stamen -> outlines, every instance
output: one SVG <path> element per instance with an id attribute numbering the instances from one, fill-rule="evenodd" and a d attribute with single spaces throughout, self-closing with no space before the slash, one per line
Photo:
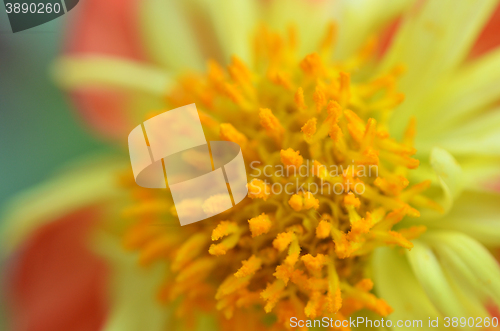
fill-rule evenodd
<path id="1" fill-rule="evenodd" d="M 284 129 L 281 124 L 279 120 L 274 116 L 270 109 L 261 108 L 259 112 L 260 123 L 265 129 L 268 135 L 275 140 L 278 145 L 281 145 L 283 138 L 284 133 Z"/>
<path id="2" fill-rule="evenodd" d="M 248 196 L 253 199 L 258 198 L 262 198 L 265 202 L 269 196 L 271 191 L 269 185 L 268 185 L 264 182 L 258 179 L 254 179 L 249 183 L 247 184 L 248 190 Z"/>
<path id="3" fill-rule="evenodd" d="M 295 95 L 294 100 L 297 107 L 300 111 L 305 111 L 307 108 L 306 104 L 305 104 L 303 88 L 299 87 Z"/>
<path id="4" fill-rule="evenodd" d="M 176 210 L 195 213 L 194 204 L 202 206 L 209 213 L 222 211 L 221 196 L 215 195 L 206 200 L 186 199 L 174 206 L 172 201 L 165 203 L 165 193 L 133 190 L 131 196 L 135 204 L 123 211 L 123 216 L 133 223 L 123 240 L 125 247 L 139 251 L 139 262 L 144 265 L 162 261 L 168 262 L 169 270 L 158 296 L 166 303 L 178 300 L 176 314 L 181 316 L 195 309 L 215 311 L 219 320 L 229 319 L 233 325 L 254 321 L 256 330 L 267 313 L 274 314 L 278 323 L 286 323 L 292 315 L 306 319 L 324 315 L 339 321 L 365 307 L 384 317 L 391 312 L 391 307 L 371 293 L 373 284 L 365 275 L 367 257 L 379 246 L 398 246 L 405 249 L 413 248 L 411 241 L 425 232 L 425 226 L 414 226 L 404 229 L 394 226 L 405 218 L 420 216 L 417 208 L 443 209 L 424 194 L 431 182 L 411 183 L 406 176 L 420 164 L 413 156 L 416 152 L 413 141 L 416 133 L 415 120 L 411 120 L 400 142 L 390 137 L 388 123 L 393 109 L 404 100 L 396 87 L 402 68 L 394 68 L 369 81 L 359 72 L 366 72 L 370 57 L 374 56 L 374 40 L 370 40 L 356 56 L 340 63 L 334 62 L 330 53 L 335 43 L 336 27 L 331 24 L 317 52 L 298 59 L 297 35 L 293 26 L 285 38 L 261 25 L 254 41 L 255 62 L 250 65 L 234 56 L 226 69 L 210 60 L 206 73 L 183 75 L 177 86 L 165 97 L 169 110 L 195 101 L 206 135 L 237 143 L 241 147 L 249 173 L 256 174 L 247 185 L 248 198 L 213 219 L 224 217 L 215 227 L 208 221 L 168 230 L 152 224 L 175 220 Z M 122 185 L 133 188 L 133 179 Z M 308 172 L 300 172 L 305 165 Z"/>
<path id="5" fill-rule="evenodd" d="M 249 260 L 244 261 L 242 266 L 235 274 L 236 278 L 240 278 L 255 274 L 256 271 L 260 269 L 262 262 L 261 260 L 253 255 L 248 259 Z"/>
<path id="6" fill-rule="evenodd" d="M 315 102 L 316 106 L 316 112 L 319 113 L 321 112 L 323 108 L 326 104 L 327 100 L 325 94 L 324 87 L 318 84 L 314 93 L 313 98 Z"/>
<path id="7" fill-rule="evenodd" d="M 249 220 L 249 228 L 252 234 L 252 237 L 254 237 L 267 233 L 270 229 L 272 225 L 271 220 L 270 222 L 269 216 L 264 213 L 262 213 L 262 214 Z"/>
<path id="8" fill-rule="evenodd" d="M 321 58 L 320 58 L 318 54 L 314 53 L 311 54 L 306 56 L 306 57 L 300 64 L 301 67 L 304 72 L 309 75 L 314 76 L 319 76 L 324 74 L 324 69 Z"/>
<path id="9" fill-rule="evenodd" d="M 293 149 L 289 148 L 286 150 L 281 150 L 280 155 L 281 161 L 285 166 L 294 167 L 296 169 L 302 165 L 303 161 L 303 157 L 301 156 L 299 151 L 294 151 Z"/>
<path id="10" fill-rule="evenodd" d="M 311 142 L 313 137 L 313 136 L 316 132 L 317 119 L 314 117 L 307 121 L 301 129 L 301 130 L 304 134 L 304 138 L 307 142 Z"/>
<path id="11" fill-rule="evenodd" d="M 248 141 L 247 137 L 240 132 L 234 128 L 234 126 L 229 123 L 222 123 L 220 126 L 220 135 L 221 139 L 228 141 L 231 141 L 237 143 L 241 148 L 245 148 Z"/>

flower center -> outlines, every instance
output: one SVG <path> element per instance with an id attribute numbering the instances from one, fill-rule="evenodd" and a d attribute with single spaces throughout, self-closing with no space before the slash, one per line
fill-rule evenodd
<path id="1" fill-rule="evenodd" d="M 196 102 L 208 140 L 228 140 L 239 144 L 243 152 L 250 180 L 248 184 L 249 197 L 233 208 L 208 220 L 181 227 L 177 225 L 173 204 L 165 193 L 133 187 L 136 204 L 125 213 L 134 221 L 124 238 L 126 246 L 141 251 L 140 262 L 146 265 L 154 261 L 165 261 L 170 268 L 160 293 L 160 300 L 177 303 L 177 312 L 182 316 L 195 308 L 218 311 L 226 324 L 244 317 L 246 323 L 269 323 L 269 314 L 283 324 L 292 317 L 314 318 L 320 316 L 342 319 L 360 309 L 367 308 L 383 316 L 391 312 L 389 305 L 371 293 L 373 283 L 366 277 L 365 267 L 371 252 L 379 246 L 399 246 L 406 249 L 412 249 L 411 240 L 426 230 L 424 226 L 393 230 L 394 225 L 406 217 L 419 217 L 419 212 L 413 207 L 440 208 L 421 193 L 430 185 L 428 181 L 410 186 L 406 177 L 409 171 L 419 166 L 418 160 L 412 158 L 415 123 L 411 120 L 401 143 L 392 139 L 388 132 L 388 121 L 394 108 L 403 101 L 403 95 L 396 90 L 395 83 L 402 71 L 399 67 L 376 77 L 370 74 L 375 44 L 372 40 L 354 57 L 341 63 L 333 62 L 331 56 L 336 28 L 331 24 L 317 52 L 301 58 L 297 55 L 297 39 L 293 26 L 283 37 L 261 26 L 254 41 L 254 62 L 250 67 L 234 56 L 226 71 L 212 60 L 206 74 L 193 73 L 182 76 L 177 87 L 166 96 L 169 109 Z"/>

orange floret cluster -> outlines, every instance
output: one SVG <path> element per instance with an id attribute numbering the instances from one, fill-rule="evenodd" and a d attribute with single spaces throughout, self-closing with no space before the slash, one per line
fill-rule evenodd
<path id="1" fill-rule="evenodd" d="M 375 46 L 370 42 L 348 61 L 338 63 L 331 61 L 335 28 L 331 25 L 319 47 L 319 51 L 302 57 L 298 56 L 296 33 L 292 27 L 284 37 L 261 27 L 254 43 L 254 60 L 250 66 L 234 56 L 226 69 L 214 61 L 209 62 L 207 73 L 193 73 L 182 76 L 177 87 L 166 95 L 167 110 L 196 102 L 208 140 L 224 140 L 236 142 L 241 146 L 247 167 L 255 161 L 260 171 L 266 166 L 294 168 L 285 175 L 266 175 L 261 171 L 259 177 L 249 176 L 248 197 L 233 208 L 207 220 L 180 227 L 168 191 L 145 190 L 131 185 L 132 197 L 136 204 L 123 215 L 132 223 L 123 238 L 127 248 L 139 251 L 141 264 L 165 263 L 169 269 L 159 290 L 160 300 L 174 306 L 178 317 L 193 316 L 194 311 L 214 312 L 224 330 L 279 330 L 288 328 L 290 316 L 302 319 L 324 316 L 343 320 L 358 310 L 369 309 L 384 317 L 392 311 L 389 305 L 372 293 L 373 284 L 365 272 L 370 253 L 379 246 L 412 249 L 411 239 L 418 237 L 426 228 L 417 226 L 406 229 L 393 228 L 405 217 L 419 217 L 418 208 L 440 208 L 422 194 L 429 183 L 409 184 L 407 173 L 418 166 L 412 143 L 416 123 L 410 122 L 402 143 L 391 138 L 387 130 L 387 122 L 392 111 L 404 99 L 394 85 L 402 70 L 397 68 L 380 75 L 371 75 L 368 63 Z M 274 186 L 288 184 L 294 189 L 294 193 L 274 192 Z M 319 191 L 301 190 L 300 186 L 315 184 Z M 311 165 L 305 174 L 298 169 L 305 164 Z M 180 318 L 177 323 L 190 323 Z M 332 186 L 341 192 L 329 190 Z"/>

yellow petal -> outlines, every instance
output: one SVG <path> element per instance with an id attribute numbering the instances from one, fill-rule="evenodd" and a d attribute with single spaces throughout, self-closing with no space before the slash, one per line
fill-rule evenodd
<path id="1" fill-rule="evenodd" d="M 149 53 L 156 62 L 168 70 L 174 72 L 178 72 L 186 69 L 197 70 L 203 69 L 204 63 L 194 32 L 188 22 L 186 12 L 190 9 L 181 2 L 177 1 L 143 0 L 138 7 L 140 22 L 140 26 L 142 30 L 141 36 Z"/>
<path id="2" fill-rule="evenodd" d="M 245 63 L 251 63 L 251 57 L 250 40 L 254 31 L 257 20 L 257 14 L 259 10 L 259 6 L 258 2 L 252 0 L 226 1 L 215 2 L 206 0 L 196 0 L 203 9 L 209 16 L 210 21 L 214 26 L 218 41 L 222 48 L 223 60 L 229 62 L 231 56 L 237 54 Z"/>
<path id="3" fill-rule="evenodd" d="M 405 9 L 407 9 L 413 4 L 414 0 L 401 0 L 391 1 L 390 6 L 383 0 L 341 0 L 336 3 L 334 15 L 339 27 L 338 46 L 335 53 L 335 57 L 341 59 L 345 59 L 353 55 L 372 34 L 378 29 L 382 27 L 393 19 Z"/>
<path id="4" fill-rule="evenodd" d="M 467 118 L 472 116 L 483 110 L 497 100 L 500 93 L 500 49 L 496 49 L 456 70 L 456 72 L 445 78 L 433 92 L 425 100 L 420 100 L 418 113 L 419 123 L 425 123 L 425 127 L 419 128 L 419 136 L 432 140 L 439 136 L 443 132 L 466 123 Z"/>
<path id="5" fill-rule="evenodd" d="M 142 91 L 156 95 L 162 96 L 172 83 L 168 74 L 160 68 L 121 58 L 90 55 L 77 57 L 73 56 L 63 57 L 58 59 L 51 68 L 51 72 L 54 79 L 59 86 L 65 89 L 73 89 L 81 87 L 116 87 Z"/>
<path id="6" fill-rule="evenodd" d="M 451 208 L 455 199 L 462 191 L 462 181 L 461 177 L 462 173 L 461 167 L 453 157 L 453 156 L 443 149 L 436 147 L 432 151 L 430 157 L 430 162 L 433 169 L 437 176 L 443 192 L 443 198 L 440 204 L 444 209 L 447 213 Z"/>
<path id="7" fill-rule="evenodd" d="M 459 156 L 493 155 L 500 156 L 500 109 L 497 108 L 488 113 L 468 121 L 449 131 L 443 139 L 439 141 L 439 145 L 454 155 Z"/>
<path id="8" fill-rule="evenodd" d="M 393 326 L 399 320 L 410 320 L 419 319 L 426 322 L 429 318 L 434 319 L 438 317 L 442 318 L 443 316 L 434 306 L 415 277 L 405 257 L 393 249 L 384 247 L 376 250 L 374 254 L 372 262 L 375 291 L 382 298 L 387 301 L 389 305 L 396 308 L 393 313 L 387 317 L 393 321 Z M 418 331 L 423 328 L 414 327 L 406 330 Z M 397 307 L 405 307 L 402 309 L 397 309 Z M 403 291 L 406 295 L 400 295 Z M 399 277 L 394 277 L 395 273 Z"/>
<path id="9" fill-rule="evenodd" d="M 398 84 L 402 91 L 407 97 L 404 103 L 394 115 L 393 123 L 395 132 L 399 135 L 412 115 L 417 114 L 421 107 L 421 98 L 435 89 L 435 83 L 453 71 L 464 60 L 482 28 L 496 7 L 497 0 L 463 0 L 458 7 L 454 0 L 444 0 L 440 1 L 425 1 L 420 7 L 408 12 L 396 36 L 392 45 L 384 59 L 381 70 L 389 69 L 400 63 L 405 63 L 407 71 Z"/>
<path id="10" fill-rule="evenodd" d="M 430 248 L 419 240 L 415 240 L 413 249 L 406 253 L 414 274 L 429 298 L 438 310 L 446 316 L 463 317 L 467 317 L 465 309 L 458 299 L 450 285 L 435 255 Z"/>
<path id="11" fill-rule="evenodd" d="M 119 239 L 108 234 L 101 233 L 94 238 L 94 248 L 106 258 L 110 271 L 110 284 L 114 285 L 110 289 L 110 309 L 103 327 L 103 331 L 133 331 L 143 329 L 158 331 L 167 329 L 169 317 L 172 313 L 170 309 L 161 305 L 155 300 L 158 290 L 165 276 L 166 268 L 163 264 L 155 264 L 148 268 L 140 268 L 137 264 L 136 256 L 131 254 L 123 249 Z"/>
<path id="12" fill-rule="evenodd" d="M 7 203 L 7 208 L 3 220 L 0 242 L 2 246 L 2 253 L 8 255 L 32 233 L 38 228 L 66 214 L 78 209 L 95 203 L 102 202 L 112 197 L 116 197 L 119 193 L 116 183 L 116 173 L 127 164 L 119 160 L 107 158 L 81 160 L 50 180 L 19 195 Z"/>
<path id="13" fill-rule="evenodd" d="M 453 267 L 454 271 L 460 270 L 462 276 L 468 277 L 469 286 L 478 286 L 478 289 L 489 295 L 495 301 L 497 305 L 500 305 L 500 267 L 495 259 L 487 249 L 478 242 L 463 233 L 446 231 L 430 233 L 426 238 L 432 245 L 436 247 L 437 253 L 441 255 Z"/>

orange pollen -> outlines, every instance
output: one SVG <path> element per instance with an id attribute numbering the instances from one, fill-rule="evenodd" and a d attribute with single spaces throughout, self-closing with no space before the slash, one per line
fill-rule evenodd
<path id="1" fill-rule="evenodd" d="M 286 149 L 288 150 L 281 150 L 280 154 L 281 162 L 286 166 L 290 166 L 298 168 L 298 167 L 302 165 L 303 161 L 303 157 L 301 156 L 299 151 L 295 151 L 291 148 Z"/>
<path id="2" fill-rule="evenodd" d="M 304 134 L 304 137 L 307 142 L 309 142 L 312 140 L 313 136 L 316 133 L 317 127 L 316 128 L 317 123 L 317 119 L 313 117 L 307 121 L 301 129 L 301 130 Z"/>
<path id="3" fill-rule="evenodd" d="M 158 296 L 162 302 L 173 307 L 172 324 L 178 323 L 186 330 L 193 311 L 211 312 L 221 329 L 234 330 L 246 325 L 248 329 L 284 329 L 291 316 L 303 319 L 324 316 L 338 320 L 348 320 L 351 315 L 367 309 L 384 317 L 392 311 L 390 306 L 374 294 L 372 281 L 367 278 L 370 257 L 375 248 L 383 246 L 400 250 L 413 248 L 412 240 L 425 233 L 426 227 L 416 224 L 422 209 L 443 210 L 440 206 L 426 195 L 431 181 L 412 182 L 412 169 L 419 167 L 414 142 L 417 127 L 414 118 L 409 123 L 400 141 L 390 136 L 390 121 L 394 108 L 405 100 L 396 87 L 403 70 L 399 66 L 381 74 L 372 72 L 372 61 L 376 55 L 376 43 L 371 39 L 351 58 L 339 63 L 333 53 L 337 27 L 330 23 L 316 51 L 300 57 L 296 27 L 290 25 L 285 36 L 260 26 L 252 45 L 254 62 L 248 64 L 234 55 L 227 67 L 209 60 L 206 72 L 181 75 L 179 82 L 164 95 L 168 110 L 196 102 L 207 141 L 226 140 L 237 144 L 242 148 L 247 174 L 247 197 L 226 211 L 227 194 L 238 195 L 229 184 L 226 194 L 207 194 L 208 198 L 187 198 L 175 205 L 168 191 L 139 188 L 127 172 L 120 184 L 130 191 L 130 205 L 120 214 L 129 224 L 122 242 L 127 249 L 137 251 L 140 265 L 162 264 L 167 267 Z M 177 212 L 198 213 L 202 212 L 216 216 L 185 226 L 179 226 Z M 195 158 L 185 157 L 189 167 L 200 167 Z M 224 166 L 224 175 L 231 181 L 231 167 Z M 403 220 L 413 218 L 411 227 L 404 228 Z"/>
<path id="4" fill-rule="evenodd" d="M 220 135 L 221 139 L 234 142 L 241 146 L 242 148 L 247 145 L 248 140 L 243 134 L 234 128 L 234 126 L 228 123 L 223 123 L 221 124 L 220 125 Z"/>
<path id="5" fill-rule="evenodd" d="M 280 145 L 283 138 L 284 133 L 284 129 L 277 118 L 273 114 L 270 109 L 265 108 L 261 108 L 259 112 L 260 123 L 265 129 L 269 136 L 274 139 L 276 143 Z"/>
<path id="6" fill-rule="evenodd" d="M 249 220 L 249 227 L 252 234 L 252 237 L 254 237 L 267 233 L 270 229 L 272 225 L 271 221 L 269 218 L 269 216 L 264 213 L 262 213 L 262 214 Z"/>

